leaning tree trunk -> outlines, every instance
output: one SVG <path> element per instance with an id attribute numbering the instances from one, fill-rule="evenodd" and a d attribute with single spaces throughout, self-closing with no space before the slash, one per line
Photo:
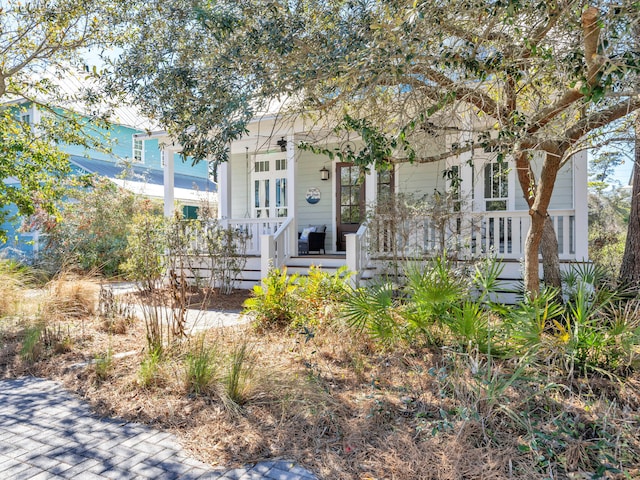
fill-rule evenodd
<path id="1" fill-rule="evenodd" d="M 619 278 L 620 285 L 630 288 L 638 292 L 640 289 L 640 114 L 636 117 L 635 126 L 635 150 L 632 185 L 631 207 L 628 225 L 626 243 Z"/>
<path id="2" fill-rule="evenodd" d="M 534 296 L 538 295 L 540 290 L 539 269 L 539 251 L 542 255 L 543 271 L 544 280 L 546 285 L 561 288 L 561 280 L 558 247 L 557 239 L 551 218 L 547 215 L 547 211 L 562 156 L 561 152 L 547 153 L 540 177 L 540 181 L 536 184 L 534 174 L 530 167 L 527 152 L 521 152 L 516 157 L 516 165 L 518 173 L 518 179 L 523 192 L 533 192 L 533 194 L 524 196 L 530 208 L 531 225 L 525 241 L 524 264 L 524 281 L 525 291 Z"/>

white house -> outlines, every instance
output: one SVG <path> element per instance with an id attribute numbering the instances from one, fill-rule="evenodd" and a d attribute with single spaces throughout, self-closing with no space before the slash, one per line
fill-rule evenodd
<path id="1" fill-rule="evenodd" d="M 389 256 L 390 232 L 383 232 L 385 240 L 380 242 L 380 226 L 374 233 L 367 223 L 366 211 L 382 196 L 401 193 L 419 196 L 452 191 L 450 178 L 443 173 L 452 170 L 462 180 L 456 196 L 461 218 L 441 223 L 430 217 L 412 221 L 409 235 L 398 241 L 405 250 L 409 247 L 424 254 L 435 253 L 445 244 L 457 243 L 462 258 L 478 257 L 492 251 L 505 263 L 504 278 L 521 279 L 520 265 L 529 224 L 528 208 L 512 165 L 497 163 L 496 154 L 478 149 L 434 163 L 400 163 L 390 172 L 370 171 L 362 181 L 358 167 L 298 148 L 299 142 L 318 137 L 318 126 L 309 127 L 302 118 L 288 123 L 274 115 L 260 117 L 251 123 L 246 136 L 230 145 L 230 160 L 220 166 L 218 174 L 219 218 L 226 224 L 250 233 L 247 249 L 248 261 L 243 277 L 247 283 L 256 282 L 265 276 L 271 263 L 277 267 L 286 265 L 291 269 L 306 269 L 312 264 L 334 267 L 345 264 L 360 276 L 377 259 Z M 558 239 L 561 263 L 588 260 L 587 229 L 587 159 L 584 151 L 570 159 L 559 173 L 549 212 L 553 219 Z M 299 233 L 309 226 L 326 227 L 322 251 L 316 247 L 314 255 L 306 255 L 307 247 L 299 243 Z M 461 140 L 443 137 L 424 138 L 424 148 L 432 152 L 444 151 L 445 143 Z M 345 140 L 325 135 L 326 146 L 340 148 Z M 165 175 L 171 175 L 171 161 L 165 165 Z M 541 165 L 534 155 L 534 169 Z M 168 206 L 173 201 L 167 192 Z"/>

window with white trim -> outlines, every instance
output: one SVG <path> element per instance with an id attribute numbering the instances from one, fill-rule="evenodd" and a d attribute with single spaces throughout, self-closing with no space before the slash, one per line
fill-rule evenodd
<path id="1" fill-rule="evenodd" d="M 508 167 L 506 162 L 492 162 L 485 165 L 484 178 L 484 194 L 486 211 L 503 211 L 507 210 L 509 193 L 508 182 Z"/>
<path id="2" fill-rule="evenodd" d="M 141 139 L 133 138 L 133 148 L 132 157 L 135 162 L 142 162 L 143 160 L 143 152 L 144 148 L 143 146 L 143 142 Z"/>

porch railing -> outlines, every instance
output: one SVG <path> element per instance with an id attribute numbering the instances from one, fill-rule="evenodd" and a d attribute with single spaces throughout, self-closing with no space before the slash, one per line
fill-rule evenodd
<path id="1" fill-rule="evenodd" d="M 368 241 L 373 257 L 416 257 L 437 255 L 444 250 L 456 254 L 462 258 L 474 257 L 494 253 L 504 259 L 519 259 L 523 257 L 525 240 L 530 224 L 530 218 L 527 211 L 498 211 L 464 214 L 442 220 L 425 217 L 402 220 L 380 217 L 375 219 L 368 225 Z M 560 259 L 574 260 L 576 250 L 575 214 L 573 210 L 549 210 L 558 240 Z"/>
<path id="2" fill-rule="evenodd" d="M 261 237 L 264 235 L 274 235 L 281 227 L 285 222 L 290 221 L 287 217 L 279 217 L 277 218 L 239 219 L 226 219 L 220 220 L 220 224 L 225 228 L 230 227 L 244 233 L 247 239 L 246 248 L 246 255 L 261 256 Z"/>

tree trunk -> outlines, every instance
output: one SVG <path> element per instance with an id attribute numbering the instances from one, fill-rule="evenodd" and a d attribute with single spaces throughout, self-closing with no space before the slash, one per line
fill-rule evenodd
<path id="1" fill-rule="evenodd" d="M 536 184 L 534 175 L 530 167 L 527 152 L 521 152 L 516 157 L 516 163 L 518 178 L 523 192 L 527 192 L 525 198 L 530 208 L 531 224 L 525 243 L 524 262 L 524 279 L 525 291 L 535 296 L 540 292 L 539 268 L 539 252 L 541 247 L 544 280 L 546 285 L 561 288 L 561 280 L 557 238 L 553 226 L 551 219 L 547 214 L 547 210 L 560 164 L 561 152 L 547 153 L 540 178 L 540 182 Z"/>
<path id="2" fill-rule="evenodd" d="M 541 242 L 541 249 L 543 268 L 543 275 L 545 286 L 555 287 L 561 290 L 561 277 L 558 246 L 558 243 L 556 234 L 551 217 L 547 216 L 545 220 Z"/>
<path id="3" fill-rule="evenodd" d="M 631 207 L 627 232 L 627 237 L 625 247 L 619 278 L 619 285 L 626 287 L 631 288 L 637 292 L 640 290 L 640 115 L 637 115 L 635 123 L 635 150 L 632 185 Z"/>

